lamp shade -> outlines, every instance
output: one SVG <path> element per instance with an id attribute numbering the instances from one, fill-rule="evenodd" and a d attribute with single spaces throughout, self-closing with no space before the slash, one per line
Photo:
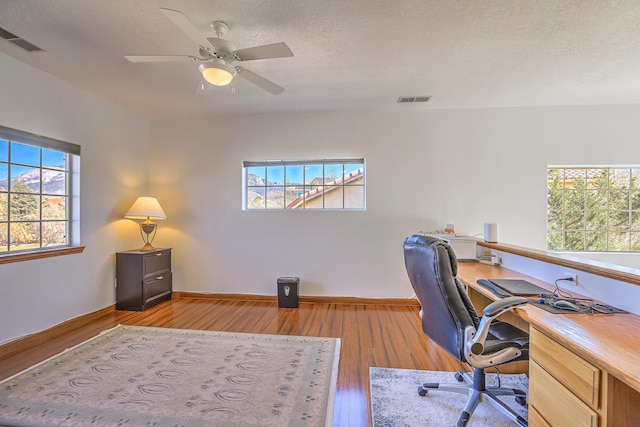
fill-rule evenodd
<path id="1" fill-rule="evenodd" d="M 147 218 L 159 220 L 168 218 L 156 198 L 152 197 L 143 196 L 138 198 L 125 215 L 125 218 L 134 219 L 147 219 Z"/>
<path id="2" fill-rule="evenodd" d="M 233 79 L 236 73 L 235 68 L 226 64 L 223 60 L 218 60 L 211 63 L 204 63 L 199 66 L 200 71 L 207 82 L 217 86 L 223 86 L 229 84 Z"/>

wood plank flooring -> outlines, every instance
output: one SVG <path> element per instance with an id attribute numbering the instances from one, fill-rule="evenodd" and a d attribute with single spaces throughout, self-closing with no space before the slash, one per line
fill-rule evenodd
<path id="1" fill-rule="evenodd" d="M 377 304 L 339 301 L 301 302 L 298 309 L 279 309 L 275 301 L 268 300 L 180 297 L 163 303 L 144 312 L 103 310 L 91 321 L 61 335 L 44 339 L 27 348 L 19 348 L 15 354 L 6 351 L 9 344 L 3 348 L 8 356 L 0 359 L 0 380 L 8 377 L 34 364 L 119 324 L 174 328 L 307 336 L 338 337 L 342 339 L 336 401 L 335 426 L 367 427 L 372 425 L 369 404 L 369 367 L 385 367 L 413 369 L 455 371 L 463 367 L 460 363 L 429 341 L 421 332 L 418 305 L 402 304 Z"/>

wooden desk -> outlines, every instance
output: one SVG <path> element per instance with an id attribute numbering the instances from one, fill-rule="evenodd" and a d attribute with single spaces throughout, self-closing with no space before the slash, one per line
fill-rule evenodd
<path id="1" fill-rule="evenodd" d="M 640 335 L 640 316 L 633 314 L 594 315 L 584 314 L 554 314 L 531 305 L 514 310 L 522 327 L 530 327 L 529 406 L 529 426 L 594 426 L 611 427 L 640 425 Z M 476 283 L 477 279 L 498 278 L 513 278 L 524 279 L 551 290 L 554 286 L 505 268 L 475 263 L 459 263 L 458 277 L 466 284 L 470 296 L 479 313 L 490 301 L 498 299 L 493 293 Z"/>

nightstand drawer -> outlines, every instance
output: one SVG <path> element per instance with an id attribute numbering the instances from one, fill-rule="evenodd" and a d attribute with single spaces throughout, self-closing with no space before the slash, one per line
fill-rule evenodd
<path id="1" fill-rule="evenodd" d="M 152 300 L 156 297 L 167 294 L 167 293 L 171 293 L 172 287 L 171 272 L 166 272 L 154 278 L 145 281 L 144 286 L 144 298 L 146 302 Z"/>
<path id="2" fill-rule="evenodd" d="M 573 392 L 577 396 L 593 408 L 597 409 L 599 404 L 600 384 L 601 374 L 600 370 L 563 346 L 554 341 L 534 328 L 530 330 L 530 358 L 542 367 L 558 381 Z"/>
<path id="3" fill-rule="evenodd" d="M 531 360 L 529 368 L 529 400 L 530 404 L 549 425 L 561 427 L 568 426 L 577 426 L 598 427 L 598 414 L 578 398 L 535 362 Z"/>
<path id="4" fill-rule="evenodd" d="M 171 256 L 170 258 L 171 250 L 163 250 L 161 251 L 155 252 L 144 256 L 144 272 L 145 278 L 155 275 L 162 272 L 171 270 Z"/>

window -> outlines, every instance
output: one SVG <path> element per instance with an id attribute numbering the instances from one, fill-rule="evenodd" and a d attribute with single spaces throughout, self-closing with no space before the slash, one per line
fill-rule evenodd
<path id="1" fill-rule="evenodd" d="M 342 159 L 336 160 L 282 161 L 244 162 L 243 210 L 282 210 L 286 209 L 329 210 L 365 210 L 365 170 L 364 159 Z"/>
<path id="2" fill-rule="evenodd" d="M 548 167 L 548 218 L 547 246 L 549 250 L 594 252 L 640 252 L 640 167 Z"/>
<path id="3" fill-rule="evenodd" d="M 80 146 L 4 127 L 0 127 L 0 255 L 28 251 L 36 251 L 70 246 L 74 239 L 79 240 L 77 235 L 79 227 L 72 219 L 78 202 L 72 198 L 74 183 L 78 174 Z"/>

